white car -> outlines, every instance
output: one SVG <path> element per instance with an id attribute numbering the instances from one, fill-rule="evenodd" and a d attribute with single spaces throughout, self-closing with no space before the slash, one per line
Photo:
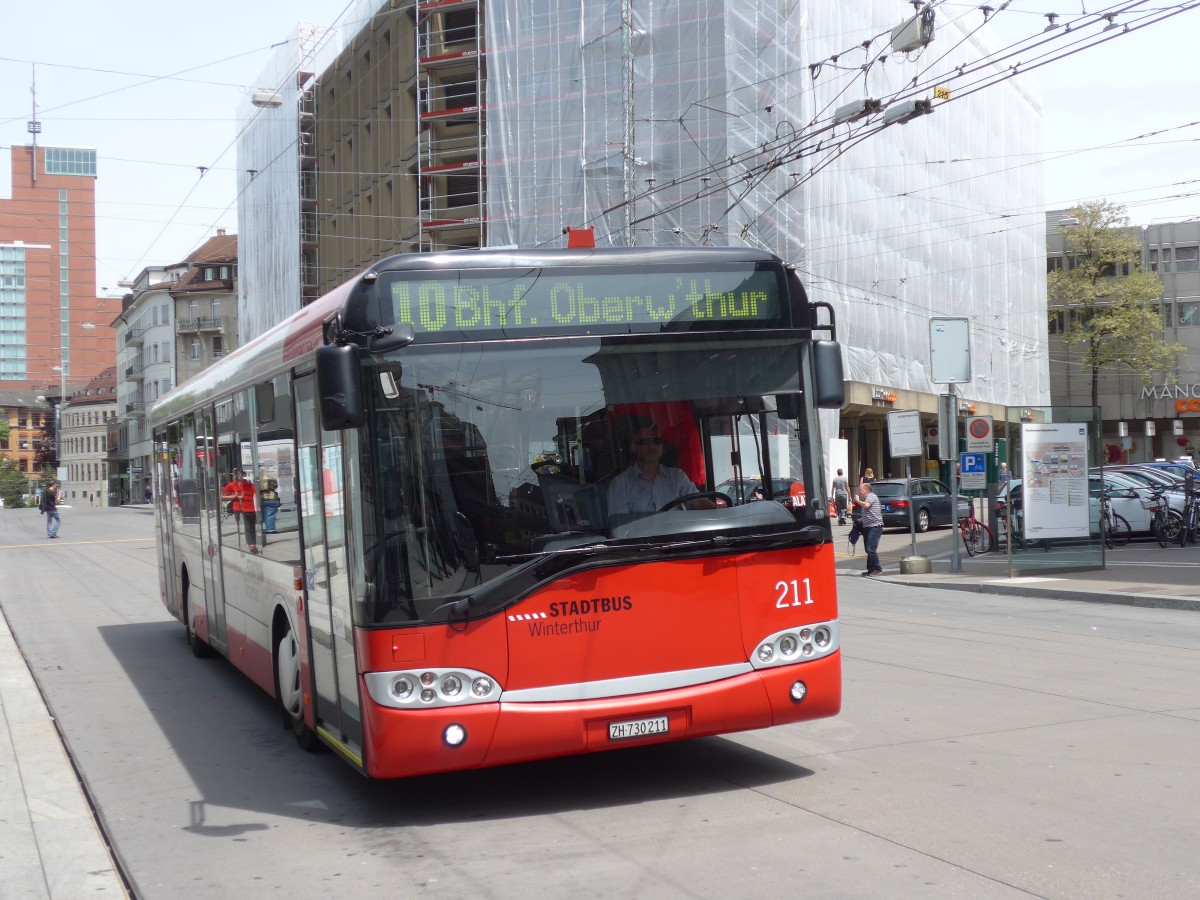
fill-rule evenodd
<path id="1" fill-rule="evenodd" d="M 1131 534 L 1150 534 L 1151 513 L 1144 505 L 1137 489 L 1142 488 L 1145 492 L 1144 496 L 1149 497 L 1148 488 L 1135 481 L 1110 476 L 1106 471 L 1104 478 L 1095 474 L 1089 475 L 1089 511 L 1090 531 L 1093 536 L 1099 536 L 1100 494 L 1103 489 L 1108 491 L 1112 508 L 1129 522 Z M 1010 479 L 1007 492 L 1002 489 L 997 498 L 999 541 L 1006 540 L 1007 510 L 1012 507 L 1018 533 L 1023 535 L 1023 495 L 1021 479 Z"/>
<path id="2" fill-rule="evenodd" d="M 1140 496 L 1149 501 L 1153 490 L 1164 490 L 1169 508 L 1182 516 L 1184 504 L 1184 495 L 1179 483 L 1171 478 L 1149 470 L 1129 467 L 1125 468 L 1103 469 L 1103 478 L 1136 490 Z M 1097 476 L 1099 472 L 1092 470 L 1091 477 Z"/>

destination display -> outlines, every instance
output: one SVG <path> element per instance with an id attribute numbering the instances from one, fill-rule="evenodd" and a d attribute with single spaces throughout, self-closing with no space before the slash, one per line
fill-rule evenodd
<path id="1" fill-rule="evenodd" d="M 391 273 L 381 279 L 385 297 L 390 300 L 392 321 L 381 324 L 411 323 L 417 333 L 455 335 L 491 332 L 510 335 L 515 331 L 580 333 L 685 329 L 700 322 L 712 327 L 757 327 L 788 324 L 784 321 L 780 274 L 770 268 L 740 267 L 699 272 L 628 270 L 523 270 L 509 273 L 458 270 L 441 277 L 427 278 L 425 273 Z"/>

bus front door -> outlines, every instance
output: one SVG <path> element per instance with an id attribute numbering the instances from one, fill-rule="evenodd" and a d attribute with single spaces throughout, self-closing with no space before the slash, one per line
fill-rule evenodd
<path id="1" fill-rule="evenodd" d="M 202 562 L 208 643 L 222 652 L 227 652 L 226 622 L 221 561 L 219 522 L 222 508 L 219 487 L 219 476 L 215 452 L 215 424 L 212 412 L 209 410 L 197 416 L 196 429 L 198 446 L 203 448 L 198 467 L 203 487 L 203 497 L 200 505 Z"/>
<path id="2" fill-rule="evenodd" d="M 340 433 L 322 431 L 315 399 L 315 379 L 308 375 L 296 379 L 294 386 L 298 440 L 298 466 L 309 644 L 316 728 L 361 764 L 362 729 L 350 599 L 351 593 L 346 542 L 347 500 Z"/>

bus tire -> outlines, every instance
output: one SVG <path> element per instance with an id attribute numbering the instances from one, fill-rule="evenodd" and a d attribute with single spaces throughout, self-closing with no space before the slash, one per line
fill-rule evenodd
<path id="1" fill-rule="evenodd" d="M 192 620 L 190 610 L 190 581 L 186 567 L 181 572 L 182 590 L 182 609 L 186 640 L 194 658 L 210 658 L 215 655 L 211 646 L 197 635 L 192 626 Z"/>
<path id="2" fill-rule="evenodd" d="M 290 730 L 301 748 L 307 752 L 316 752 L 321 746 L 318 736 L 305 724 L 303 712 L 303 690 L 301 682 L 300 648 L 289 618 L 281 612 L 277 615 L 273 655 L 274 661 L 276 696 L 285 730 Z"/>

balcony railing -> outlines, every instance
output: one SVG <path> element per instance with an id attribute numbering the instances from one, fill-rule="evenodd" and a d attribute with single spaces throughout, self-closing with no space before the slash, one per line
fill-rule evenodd
<path id="1" fill-rule="evenodd" d="M 191 333 L 205 331 L 223 332 L 223 326 L 222 319 L 215 317 L 187 317 L 178 319 L 176 329 L 178 333 Z"/>
<path id="2" fill-rule="evenodd" d="M 145 329 L 140 326 L 133 326 L 128 329 L 125 334 L 125 345 L 129 345 L 142 342 Z"/>

